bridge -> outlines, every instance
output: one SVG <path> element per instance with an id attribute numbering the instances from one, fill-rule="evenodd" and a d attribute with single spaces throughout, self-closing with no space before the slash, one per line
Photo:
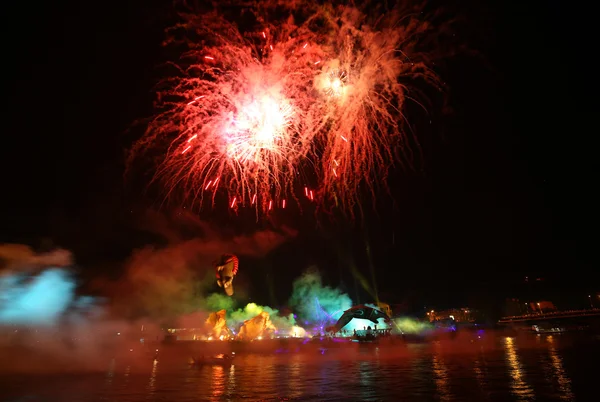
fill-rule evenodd
<path id="1" fill-rule="evenodd" d="M 600 317 L 600 308 L 595 308 L 593 309 L 577 310 L 559 311 L 544 313 L 539 313 L 505 317 L 501 318 L 498 322 L 500 324 L 506 324 L 522 322 L 541 321 L 572 318 L 595 317 Z"/>

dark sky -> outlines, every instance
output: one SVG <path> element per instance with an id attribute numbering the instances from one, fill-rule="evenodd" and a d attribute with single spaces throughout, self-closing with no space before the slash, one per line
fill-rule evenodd
<path id="1" fill-rule="evenodd" d="M 448 85 L 450 114 L 435 113 L 431 126 L 415 119 L 417 133 L 423 145 L 424 161 L 417 171 L 395 171 L 389 182 L 395 201 L 381 193 L 375 213 L 368 211 L 363 220 L 326 222 L 318 227 L 309 219 L 287 220 L 300 231 L 298 238 L 255 266 L 258 273 L 269 273 L 278 288 L 275 303 L 285 299 L 292 280 L 307 264 L 318 264 L 324 272 L 325 281 L 336 286 L 340 283 L 356 298 L 355 283 L 348 266 L 352 260 L 367 278 L 371 277 L 366 249 L 369 245 L 377 286 L 383 298 L 398 303 L 445 305 L 475 303 L 491 296 L 501 298 L 517 292 L 517 284 L 525 275 L 545 277 L 549 288 L 578 299 L 598 285 L 596 177 L 592 168 L 595 157 L 593 128 L 584 128 L 585 102 L 577 93 L 584 92 L 586 53 L 574 50 L 582 45 L 580 17 L 557 1 L 537 1 L 516 7 L 507 2 L 457 1 L 447 9 L 459 17 L 458 38 L 478 53 L 451 58 L 440 71 Z M 156 63 L 161 60 L 162 30 L 171 8 L 167 0 L 107 2 L 45 2 L 2 5 L 3 28 L 2 188 L 0 222 L 0 240 L 41 246 L 43 238 L 73 250 L 83 265 L 122 259 L 148 238 L 134 235 L 131 212 L 154 202 L 123 183 L 124 149 L 137 134 L 125 131 L 134 120 L 150 115 Z M 257 285 L 257 300 L 265 291 Z"/>

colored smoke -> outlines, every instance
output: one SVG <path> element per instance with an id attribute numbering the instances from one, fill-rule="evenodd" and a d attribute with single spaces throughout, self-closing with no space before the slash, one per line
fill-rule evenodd
<path id="1" fill-rule="evenodd" d="M 316 325 L 321 326 L 336 322 L 338 318 L 342 315 L 344 311 L 352 307 L 352 301 L 347 294 L 338 289 L 323 285 L 321 276 L 316 269 L 311 269 L 293 282 L 293 290 L 292 295 L 289 301 L 289 305 L 297 311 L 299 318 L 299 323 L 301 326 L 310 325 Z"/>
<path id="2" fill-rule="evenodd" d="M 76 282 L 72 273 L 64 267 L 72 264 L 71 254 L 65 250 L 56 250 L 50 253 L 36 254 L 29 246 L 9 244 L 0 246 L 0 254 L 2 265 L 0 275 L 0 325 L 53 325 L 69 311 L 73 313 L 80 312 L 94 305 L 94 300 L 90 298 L 84 298 L 75 296 Z"/>
<path id="3" fill-rule="evenodd" d="M 235 235 L 201 221 L 192 214 L 182 212 L 173 217 L 149 215 L 147 225 L 149 230 L 162 237 L 162 242 L 167 244 L 160 247 L 147 246 L 135 251 L 126 263 L 123 275 L 117 280 L 98 280 L 96 284 L 99 291 L 103 292 L 113 301 L 112 310 L 114 314 L 128 318 L 145 317 L 165 322 L 201 311 L 207 314 L 223 309 L 229 312 L 235 307 L 232 299 L 220 294 L 210 294 L 217 289 L 214 269 L 212 262 L 223 253 L 233 253 L 242 258 L 247 257 L 255 258 L 262 257 L 295 235 L 293 231 L 284 228 L 280 231 L 264 230 L 240 236 Z M 234 282 L 236 294 L 235 300 L 241 298 L 246 293 L 245 279 L 251 275 L 251 271 L 245 271 L 243 260 Z M 194 233 L 194 238 L 185 238 L 180 233 Z"/>
<path id="4" fill-rule="evenodd" d="M 225 310 L 229 312 L 233 310 L 235 303 L 233 298 L 226 295 L 222 293 L 214 293 L 205 298 L 205 308 L 210 312 L 214 312 L 222 310 Z"/>
<path id="5" fill-rule="evenodd" d="M 395 328 L 400 332 L 406 334 L 414 334 L 421 335 L 434 330 L 434 326 L 428 322 L 420 321 L 412 318 L 406 317 L 401 317 L 393 320 Z"/>
<path id="6" fill-rule="evenodd" d="M 33 277 L 25 274 L 17 273 L 0 277 L 0 324 L 53 324 L 61 317 L 73 302 L 75 298 L 74 294 L 75 284 L 72 278 L 66 270 L 52 268 Z"/>
<path id="7" fill-rule="evenodd" d="M 252 319 L 261 313 L 266 312 L 269 314 L 271 321 L 276 328 L 278 332 L 289 332 L 295 324 L 295 320 L 292 313 L 286 316 L 280 316 L 278 310 L 265 306 L 261 306 L 254 303 L 249 303 L 244 308 L 231 312 L 228 316 L 227 322 L 230 327 L 237 331 L 244 321 Z"/>

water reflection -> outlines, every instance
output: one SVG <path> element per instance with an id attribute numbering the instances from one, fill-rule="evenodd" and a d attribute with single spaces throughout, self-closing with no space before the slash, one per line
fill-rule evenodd
<path id="1" fill-rule="evenodd" d="M 288 368 L 288 376 L 287 380 L 288 388 L 288 392 L 291 398 L 299 398 L 302 394 L 301 390 L 302 386 L 301 372 L 300 355 L 294 355 L 291 359 L 290 364 Z"/>
<path id="2" fill-rule="evenodd" d="M 158 370 L 158 361 L 154 360 L 149 382 L 148 386 L 149 394 L 153 396 L 156 390 L 156 378 Z"/>
<path id="3" fill-rule="evenodd" d="M 432 359 L 434 376 L 436 385 L 440 399 L 440 400 L 444 401 L 451 400 L 451 394 L 449 386 L 449 379 L 448 370 L 446 365 L 444 361 L 441 357 L 441 347 L 439 343 L 436 343 L 434 354 Z"/>
<path id="4" fill-rule="evenodd" d="M 235 366 L 236 365 L 232 364 L 229 369 L 228 384 L 228 390 L 230 394 L 235 392 L 236 386 Z"/>
<path id="5" fill-rule="evenodd" d="M 418 389 L 419 387 L 426 388 L 433 387 L 433 381 L 431 362 L 429 358 L 429 355 L 424 353 L 422 345 L 417 345 L 420 347 L 411 347 L 411 349 L 416 355 L 410 359 L 410 372 L 411 374 L 410 385 Z"/>
<path id="6" fill-rule="evenodd" d="M 210 384 L 211 384 L 211 395 L 214 400 L 218 400 L 224 394 L 226 382 L 225 381 L 225 374 L 223 366 L 219 365 L 213 365 L 211 374 L 212 376 Z"/>
<path id="7" fill-rule="evenodd" d="M 547 339 L 549 344 L 548 349 L 555 377 L 558 383 L 560 398 L 564 400 L 573 400 L 574 396 L 572 392 L 571 385 L 571 380 L 566 374 L 562 363 L 562 359 L 558 353 L 554 344 L 554 338 L 550 335 Z"/>
<path id="8" fill-rule="evenodd" d="M 295 400 L 339 401 L 344 400 L 422 401 L 443 400 L 479 401 L 484 400 L 543 400 L 572 400 L 594 394 L 593 369 L 589 356 L 600 352 L 600 344 L 575 345 L 563 351 L 557 337 L 547 338 L 542 336 L 540 345 L 519 342 L 514 338 L 499 337 L 493 348 L 457 350 L 458 345 L 445 343 L 411 346 L 397 356 L 385 355 L 388 351 L 381 349 L 379 359 L 374 348 L 355 356 L 328 357 L 300 354 L 282 356 L 242 355 L 231 365 L 205 365 L 193 368 L 186 367 L 184 357 L 174 365 L 163 361 L 147 361 L 144 366 L 111 364 L 105 373 L 41 375 L 0 377 L 0 400 L 29 400 L 70 402 L 93 401 L 127 402 L 140 401 Z M 567 364 L 567 355 L 579 363 L 571 365 Z"/>
<path id="9" fill-rule="evenodd" d="M 377 386 L 374 381 L 374 378 L 377 372 L 377 371 L 373 366 L 373 362 L 365 361 L 361 361 L 359 364 L 359 373 L 361 396 L 361 400 L 366 400 L 373 397 L 375 393 L 373 388 Z"/>
<path id="10" fill-rule="evenodd" d="M 109 387 L 111 386 L 114 378 L 114 375 L 116 363 L 115 358 L 111 359 L 106 377 L 106 386 Z"/>
<path id="11" fill-rule="evenodd" d="M 517 354 L 517 350 L 513 338 L 507 337 L 505 340 L 506 359 L 509 366 L 509 371 L 512 378 L 510 385 L 513 394 L 520 400 L 528 400 L 533 399 L 534 394 L 533 390 L 525 380 L 525 374 L 523 370 Z"/>
<path id="12" fill-rule="evenodd" d="M 486 374 L 485 376 L 486 366 L 485 355 L 481 351 L 478 356 L 475 360 L 473 364 L 473 370 L 479 387 L 482 391 L 486 392 Z"/>

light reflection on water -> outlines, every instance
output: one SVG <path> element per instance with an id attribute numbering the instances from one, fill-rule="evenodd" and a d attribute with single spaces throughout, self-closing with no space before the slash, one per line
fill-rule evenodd
<path id="1" fill-rule="evenodd" d="M 212 381 L 210 382 L 211 390 L 211 395 L 213 400 L 219 400 L 224 393 L 226 388 L 226 383 L 224 370 L 223 366 L 219 365 L 213 365 L 212 368 L 212 374 L 211 372 Z"/>
<path id="2" fill-rule="evenodd" d="M 440 399 L 442 401 L 447 401 L 451 400 L 451 392 L 449 386 L 449 377 L 448 370 L 441 355 L 441 347 L 439 342 L 436 342 L 432 362 L 435 381 Z"/>
<path id="3" fill-rule="evenodd" d="M 302 364 L 300 360 L 301 355 L 295 354 L 290 357 L 289 364 L 286 366 L 288 375 L 287 378 L 287 393 L 290 398 L 299 398 L 301 394 L 300 390 L 302 386 L 301 370 Z"/>
<path id="4" fill-rule="evenodd" d="M 165 366 L 161 361 L 148 361 L 147 367 L 141 369 L 112 362 L 105 374 L 85 374 L 33 376 L 0 376 L 0 400 L 12 402 L 25 400 L 34 401 L 92 402 L 97 401 L 131 402 L 138 401 L 195 401 L 280 400 L 341 401 L 399 400 L 430 401 L 465 400 L 473 401 L 496 400 L 564 400 L 585 399 L 585 392 L 592 391 L 593 381 L 588 381 L 596 370 L 568 363 L 580 361 L 581 357 L 591 353 L 589 348 L 561 347 L 561 341 L 556 336 L 523 345 L 518 338 L 499 338 L 494 347 L 440 343 L 404 346 L 391 357 L 385 349 L 368 348 L 354 353 L 343 351 L 310 354 L 260 355 L 238 355 L 232 365 L 207 365 L 193 369 L 185 363 Z M 575 384 L 589 384 L 589 390 Z"/>
<path id="5" fill-rule="evenodd" d="M 511 389 L 513 393 L 517 398 L 517 400 L 529 400 L 533 399 L 534 394 L 532 389 L 526 380 L 525 375 L 526 374 L 523 369 L 518 356 L 514 338 L 510 337 L 505 338 L 506 357 L 509 367 L 509 372 L 513 380 L 510 384 Z"/>
<path id="6" fill-rule="evenodd" d="M 154 395 L 156 387 L 156 378 L 158 371 L 158 361 L 154 360 L 152 364 L 152 369 L 148 386 L 148 390 L 149 394 L 150 397 Z"/>
<path id="7" fill-rule="evenodd" d="M 572 392 L 571 385 L 571 381 L 569 377 L 566 373 L 563 366 L 562 359 L 556 348 L 555 344 L 554 337 L 550 335 L 547 338 L 548 344 L 549 342 L 548 350 L 554 371 L 554 377 L 558 383 L 558 389 L 560 392 L 560 399 L 569 401 L 573 400 L 574 396 Z"/>

